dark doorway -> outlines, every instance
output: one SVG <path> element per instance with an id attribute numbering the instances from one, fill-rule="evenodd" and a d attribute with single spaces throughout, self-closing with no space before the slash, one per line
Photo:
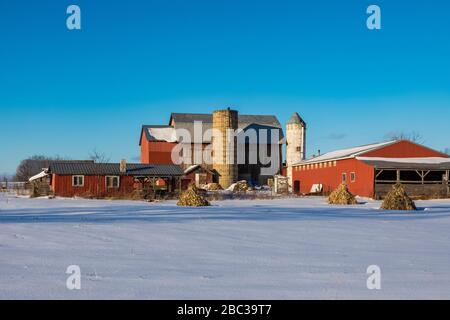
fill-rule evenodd
<path id="1" fill-rule="evenodd" d="M 295 194 L 299 194 L 300 192 L 300 182 L 301 181 L 297 180 L 293 182 L 295 183 L 294 184 L 293 191 Z"/>

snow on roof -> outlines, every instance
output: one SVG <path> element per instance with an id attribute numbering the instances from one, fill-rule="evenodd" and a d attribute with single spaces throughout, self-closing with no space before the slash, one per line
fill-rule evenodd
<path id="1" fill-rule="evenodd" d="M 177 142 L 177 138 L 176 131 L 175 129 L 171 127 L 159 128 L 152 127 L 147 129 L 149 134 L 152 138 L 153 140 L 171 142 Z"/>
<path id="2" fill-rule="evenodd" d="M 46 170 L 43 171 L 35 175 L 30 178 L 29 177 L 29 182 L 31 182 L 38 179 L 48 176 L 48 174 Z"/>
<path id="3" fill-rule="evenodd" d="M 198 164 L 194 165 L 192 165 L 187 168 L 184 170 L 184 174 L 188 174 L 200 167 L 200 165 Z"/>
<path id="4" fill-rule="evenodd" d="M 395 140 L 391 141 L 361 146 L 352 148 L 338 150 L 326 153 L 320 156 L 305 160 L 298 163 L 295 165 L 299 165 L 315 163 L 329 161 L 345 159 L 356 157 L 360 154 L 380 148 L 397 142 L 398 141 Z"/>
<path id="5" fill-rule="evenodd" d="M 419 164 L 437 164 L 450 163 L 450 158 L 438 157 L 433 157 L 411 158 L 395 158 L 375 157 L 356 157 L 356 159 L 363 161 L 378 161 L 383 162 L 398 163 Z"/>

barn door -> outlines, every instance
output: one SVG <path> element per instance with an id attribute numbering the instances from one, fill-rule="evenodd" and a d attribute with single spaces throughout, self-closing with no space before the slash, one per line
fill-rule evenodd
<path id="1" fill-rule="evenodd" d="M 295 180 L 294 182 L 294 186 L 293 190 L 295 194 L 299 194 L 300 192 L 300 182 L 299 180 Z"/>

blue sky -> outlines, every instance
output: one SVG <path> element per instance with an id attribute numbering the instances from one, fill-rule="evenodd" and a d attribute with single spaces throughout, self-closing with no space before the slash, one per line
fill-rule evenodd
<path id="1" fill-rule="evenodd" d="M 210 112 L 217 108 L 231 106 L 246 114 L 276 114 L 283 125 L 295 110 L 308 122 L 308 154 L 383 140 L 390 131 L 418 131 L 426 144 L 437 149 L 450 148 L 450 25 L 448 1 L 321 0 L 311 1 L 196 0 L 126 1 L 45 0 L 27 1 L 0 1 L 0 151 L 0 172 L 12 173 L 20 160 L 35 154 L 58 155 L 75 159 L 84 158 L 94 149 L 104 152 L 114 161 L 125 158 L 132 162 L 139 154 L 138 138 L 141 124 L 166 124 L 171 112 Z M 382 31 L 371 31 L 366 28 L 366 7 L 377 3 L 382 9 Z M 82 31 L 69 31 L 66 27 L 66 8 L 71 4 L 79 5 L 82 12 Z"/>

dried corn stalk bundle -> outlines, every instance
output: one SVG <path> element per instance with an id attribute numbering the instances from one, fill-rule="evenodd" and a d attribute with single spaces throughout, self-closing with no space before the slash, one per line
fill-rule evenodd
<path id="1" fill-rule="evenodd" d="M 186 191 L 181 194 L 179 198 L 179 200 L 177 204 L 179 206 L 186 206 L 197 207 L 204 206 L 208 206 L 211 204 L 201 195 L 200 195 L 199 191 L 195 185 L 196 184 L 191 184 Z"/>
<path id="2" fill-rule="evenodd" d="M 385 210 L 417 210 L 414 202 L 407 194 L 401 183 L 396 183 L 392 188 L 385 198 L 380 208 L 380 209 Z"/>
<path id="3" fill-rule="evenodd" d="M 246 191 L 250 188 L 249 187 L 246 181 L 244 180 L 238 182 L 234 185 L 233 192 L 241 192 Z"/>
<path id="4" fill-rule="evenodd" d="M 331 193 L 328 199 L 328 203 L 330 204 L 343 205 L 350 205 L 357 204 L 357 201 L 352 193 L 350 193 L 346 184 L 343 182 L 340 186 Z"/>
<path id="5" fill-rule="evenodd" d="M 223 189 L 220 184 L 216 183 L 210 183 L 206 185 L 205 188 L 208 191 L 214 191 L 223 190 Z"/>

